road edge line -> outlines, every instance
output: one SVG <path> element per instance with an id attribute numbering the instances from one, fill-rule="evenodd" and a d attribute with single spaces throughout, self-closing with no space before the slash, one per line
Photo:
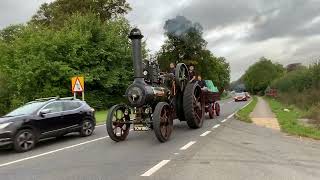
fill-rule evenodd
<path id="1" fill-rule="evenodd" d="M 161 161 L 157 164 L 144 173 L 139 176 L 142 176 L 146 177 L 150 176 L 161 168 L 165 165 L 171 161 L 169 160 L 163 160 Z"/>

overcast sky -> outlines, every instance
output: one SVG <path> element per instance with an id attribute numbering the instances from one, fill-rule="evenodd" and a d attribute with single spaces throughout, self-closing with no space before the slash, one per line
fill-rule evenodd
<path id="1" fill-rule="evenodd" d="M 163 26 L 166 19 L 173 18 L 178 15 L 182 15 L 195 22 L 199 22 L 204 27 L 204 37 L 208 44 L 208 48 L 217 56 L 225 56 L 230 63 L 232 80 L 238 79 L 245 71 L 249 66 L 262 56 L 264 56 L 285 65 L 290 63 L 301 62 L 305 64 L 309 64 L 320 58 L 320 0 L 175 0 L 128 0 L 133 9 L 127 16 L 132 25 L 139 27 L 147 39 L 148 47 L 153 52 L 159 50 L 165 39 L 163 35 Z M 26 22 L 34 14 L 41 3 L 52 0 L 0 0 L 0 29 L 10 24 L 21 23 Z"/>

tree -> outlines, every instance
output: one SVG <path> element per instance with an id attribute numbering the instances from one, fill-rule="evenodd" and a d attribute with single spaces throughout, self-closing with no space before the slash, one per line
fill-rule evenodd
<path id="1" fill-rule="evenodd" d="M 127 36 L 130 29 L 129 23 L 125 19 L 121 18 L 105 21 L 101 21 L 97 15 L 93 14 L 82 15 L 80 14 L 75 14 L 65 21 L 65 25 L 59 30 L 40 25 L 28 25 L 23 31 L 20 36 L 13 41 L 10 45 L 3 45 L 3 49 L 0 49 L 0 69 L 5 70 L 10 89 L 10 107 L 14 108 L 26 102 L 40 97 L 57 96 L 70 96 L 70 78 L 75 75 L 85 75 L 86 100 L 95 108 L 105 108 L 121 100 L 127 86 L 131 82 L 132 74 L 131 49 Z"/>
<path id="2" fill-rule="evenodd" d="M 9 42 L 13 41 L 15 38 L 19 36 L 24 28 L 24 26 L 20 24 L 16 25 L 11 25 L 1 30 L 0 31 L 0 40 L 1 40 L 8 43 Z"/>
<path id="3" fill-rule="evenodd" d="M 31 21 L 32 23 L 48 25 L 57 26 L 59 27 L 64 24 L 65 20 L 69 18 L 72 14 L 76 13 L 81 14 L 93 13 L 98 15 L 102 21 L 105 21 L 114 18 L 116 18 L 127 13 L 131 9 L 128 3 L 124 0 L 57 0 L 50 3 L 43 3 L 37 13 L 33 16 Z"/>
<path id="4" fill-rule="evenodd" d="M 282 65 L 272 63 L 272 61 L 262 57 L 260 60 L 248 68 L 243 77 L 244 82 L 246 87 L 248 91 L 255 94 L 259 93 L 263 93 L 267 87 L 271 84 L 272 81 L 280 77 L 284 74 L 285 70 Z"/>
<path id="5" fill-rule="evenodd" d="M 191 65 L 191 64 L 196 66 L 196 71 L 200 74 L 206 79 L 211 79 L 218 88 L 222 92 L 228 84 L 230 80 L 230 69 L 229 65 L 223 57 L 218 58 L 213 55 L 210 51 L 206 49 L 207 42 L 202 38 L 203 30 L 202 26 L 198 23 L 194 23 L 182 16 L 177 16 L 176 18 L 170 19 L 165 22 L 164 28 L 167 39 L 159 52 L 157 53 L 158 61 L 162 70 L 168 70 L 170 62 L 176 63 L 181 62 Z"/>

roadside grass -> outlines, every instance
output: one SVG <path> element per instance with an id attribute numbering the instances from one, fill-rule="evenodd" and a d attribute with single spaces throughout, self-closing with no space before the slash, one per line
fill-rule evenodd
<path id="1" fill-rule="evenodd" d="M 290 105 L 290 106 L 285 105 L 274 99 L 269 98 L 265 98 L 268 102 L 273 112 L 275 113 L 279 123 L 283 132 L 293 135 L 307 137 L 315 139 L 320 139 L 320 130 L 316 128 L 312 127 L 308 127 L 304 126 L 298 122 L 298 119 L 302 117 L 304 113 L 300 110 L 294 106 Z M 284 111 L 284 109 L 289 109 L 289 112 Z"/>
<path id="2" fill-rule="evenodd" d="M 107 116 L 107 112 L 109 111 L 106 110 L 102 110 L 104 111 L 96 111 L 95 116 L 97 125 L 102 124 L 104 124 L 106 120 Z"/>
<path id="3" fill-rule="evenodd" d="M 247 106 L 236 113 L 236 118 L 241 121 L 247 122 L 248 123 L 252 123 L 252 121 L 250 117 L 249 116 L 252 111 L 253 111 L 256 106 L 257 102 L 257 97 L 255 96 L 253 96 L 253 99 L 248 106 Z"/>

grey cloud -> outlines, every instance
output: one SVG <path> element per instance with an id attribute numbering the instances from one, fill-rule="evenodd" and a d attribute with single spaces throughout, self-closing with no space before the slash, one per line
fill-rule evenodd
<path id="1" fill-rule="evenodd" d="M 312 20 L 320 15 L 320 0 L 174 0 L 128 0 L 133 10 L 126 16 L 133 26 L 137 26 L 141 29 L 147 40 L 148 47 L 154 52 L 159 50 L 164 40 L 163 31 L 164 24 L 167 19 L 182 15 L 194 22 L 199 22 L 204 29 L 204 35 L 208 34 L 217 29 L 221 34 L 217 37 L 207 39 L 208 43 L 208 48 L 217 56 L 223 56 L 227 58 L 231 65 L 232 72 L 231 73 L 233 80 L 239 78 L 251 64 L 255 62 L 262 56 L 272 59 L 284 64 L 288 64 L 292 62 L 302 62 L 306 64 L 310 63 L 320 57 L 320 52 L 317 47 L 320 47 L 320 21 L 310 24 Z M 27 21 L 36 11 L 41 3 L 53 1 L 51 0 L 0 0 L 0 29 L 10 24 L 22 23 Z M 243 37 L 238 37 L 237 30 L 234 29 L 237 25 L 246 23 L 254 25 L 248 31 L 248 35 Z M 225 33 L 223 32 L 232 29 L 231 33 Z"/>
<path id="2" fill-rule="evenodd" d="M 200 23 L 206 29 L 210 29 L 215 28 L 219 26 L 226 26 L 238 22 L 245 21 L 249 20 L 252 16 L 256 15 L 257 12 L 255 8 L 256 0 L 226 0 L 220 1 L 204 0 L 206 1 L 200 0 L 202 1 L 194 1 L 186 7 L 177 12 L 177 14 L 181 14 L 192 20 Z"/>
<path id="3" fill-rule="evenodd" d="M 53 1 L 51 0 L 1 0 L 0 3 L 0 29 L 1 29 L 11 24 L 26 23 L 24 22 L 28 21 L 31 17 L 37 10 L 42 3 Z"/>
<path id="4" fill-rule="evenodd" d="M 314 35 L 320 33 L 320 24 L 316 24 L 316 25 L 312 27 L 304 28 L 304 26 L 314 18 L 320 15 L 320 1 L 306 0 L 305 1 L 299 0 L 287 0 L 277 1 L 274 0 L 270 1 L 266 1 L 261 5 L 270 8 L 268 9 L 266 8 L 260 12 L 260 14 L 255 17 L 252 22 L 255 24 L 255 28 L 252 34 L 249 38 L 249 40 L 258 41 L 267 39 L 271 38 L 282 37 L 309 36 Z M 258 19 L 263 19 L 262 22 L 254 21 Z M 269 6 L 266 5 L 269 4 Z"/>

